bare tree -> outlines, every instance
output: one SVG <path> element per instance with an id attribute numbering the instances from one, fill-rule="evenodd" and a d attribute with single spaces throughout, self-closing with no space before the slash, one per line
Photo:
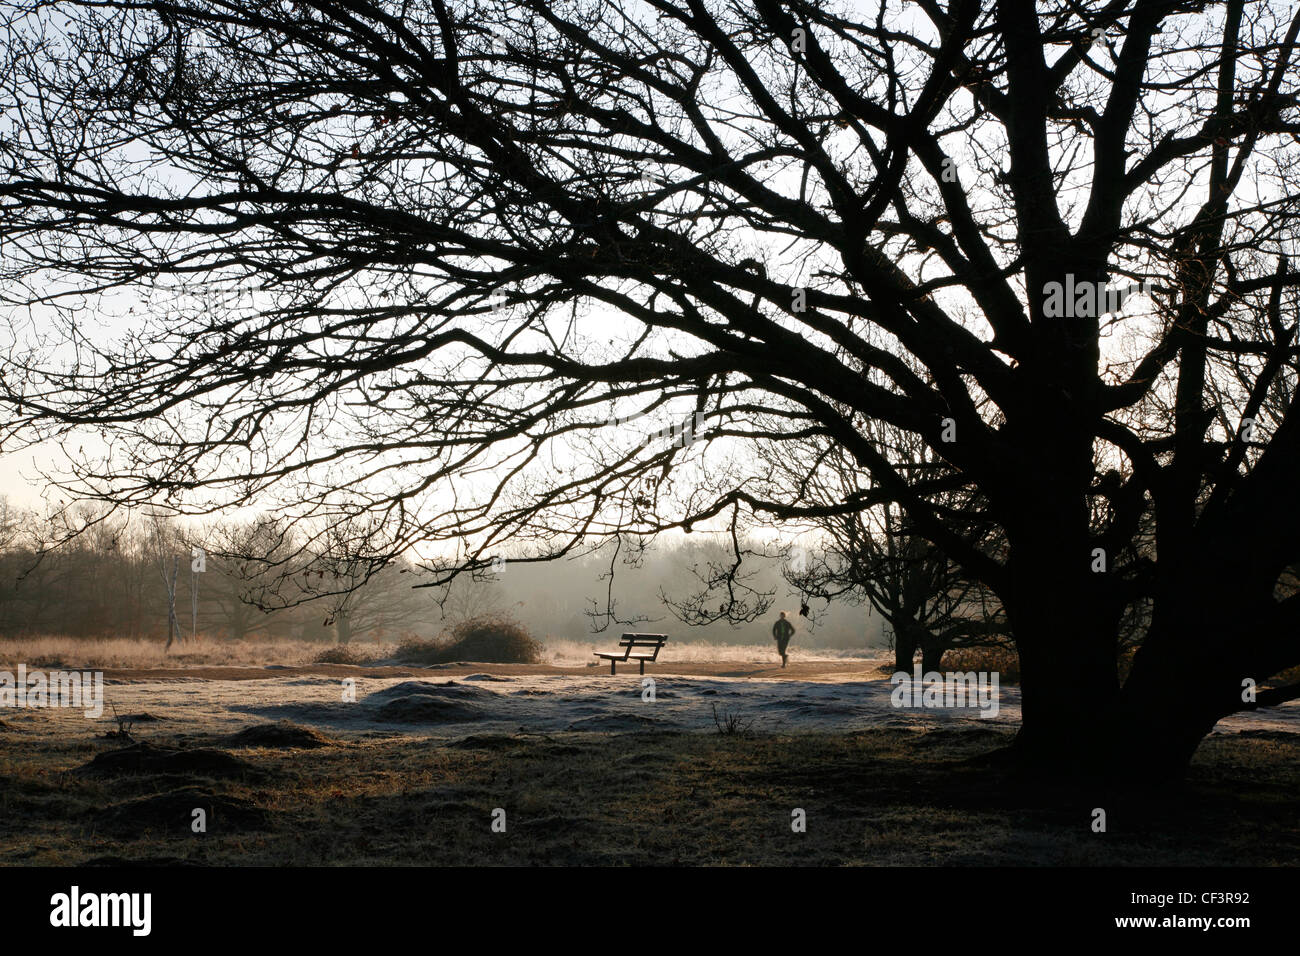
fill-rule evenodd
<path id="1" fill-rule="evenodd" d="M 1015 752 L 1034 766 L 1099 768 L 1147 776 L 1179 773 L 1216 720 L 1245 706 L 1240 687 L 1300 661 L 1300 598 L 1276 598 L 1278 575 L 1300 557 L 1300 414 L 1295 413 L 1297 272 L 1290 267 L 1297 199 L 1295 4 L 1192 0 L 879 4 L 871 10 L 793 0 L 584 3 L 573 0 L 164 0 L 142 3 L 7 2 L 0 82 L 10 105 L 0 137 L 0 234 L 12 328 L 0 373 L 7 445 L 99 428 L 112 437 L 111 456 L 75 456 L 62 484 L 124 506 L 162 500 L 191 511 L 273 501 L 317 537 L 338 526 L 355 552 L 383 560 L 422 546 L 439 580 L 485 567 L 507 540 L 525 561 L 543 561 L 612 537 L 731 526 L 737 515 L 797 521 L 894 501 L 913 528 L 1003 600 L 1022 663 L 1023 721 Z M 766 481 L 745 448 L 812 435 L 837 445 L 874 478 L 869 494 L 837 505 L 811 504 Z M 1008 542 L 1001 557 L 978 550 L 934 495 L 960 487 L 979 494 Z M 913 475 L 858 426 L 864 416 L 918 436 L 949 466 L 940 476 Z M 1119 624 L 1135 602 L 1150 602 L 1150 627 L 1123 686 L 1114 661 Z M 1157 563 L 1132 546 L 1142 528 L 1154 529 Z M 623 423 L 635 415 L 660 420 L 649 441 Z M 1146 307 L 1127 296 L 1137 282 L 1154 283 Z M 697 442 L 672 428 L 698 414 Z M 1297 695 L 1277 687 L 1257 704 Z"/>
<path id="2" fill-rule="evenodd" d="M 201 547 L 207 556 L 207 593 L 209 597 L 209 612 L 220 620 L 222 627 L 231 639 L 239 640 L 287 621 L 287 611 L 297 604 L 302 588 L 290 570 L 296 549 L 292 532 L 273 519 L 265 516 L 245 522 L 221 521 L 210 524 L 192 534 L 193 546 Z"/>
<path id="3" fill-rule="evenodd" d="M 839 504 L 870 496 L 873 483 L 869 473 L 855 464 L 839 447 L 816 437 L 800 441 L 765 445 L 759 450 L 773 482 L 799 486 L 790 490 L 804 502 L 823 504 L 825 513 L 809 522 L 813 535 L 790 547 L 785 578 L 807 597 L 866 603 L 885 618 L 892 631 L 896 669 L 910 671 L 915 654 L 920 651 L 925 672 L 939 671 L 943 653 L 950 648 L 1009 644 L 1004 610 L 998 597 L 912 527 L 906 512 L 893 501 L 854 511 L 839 510 Z M 998 526 L 987 517 L 987 510 L 962 487 L 935 495 L 932 502 L 952 514 L 967 516 L 962 538 L 981 552 L 1000 558 L 1005 545 Z M 892 447 L 892 459 L 912 474 L 942 475 L 948 468 L 916 435 L 894 431 L 879 422 L 864 422 L 862 428 L 882 447 Z"/>
<path id="4" fill-rule="evenodd" d="M 173 644 L 185 641 L 176 613 L 176 588 L 184 542 L 179 534 L 162 515 L 155 514 L 150 516 L 148 550 L 160 573 L 167 612 L 166 640 L 165 649 L 170 650 Z"/>

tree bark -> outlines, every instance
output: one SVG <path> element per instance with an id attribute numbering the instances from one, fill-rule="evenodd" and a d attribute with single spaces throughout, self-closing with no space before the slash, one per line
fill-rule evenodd
<path id="1" fill-rule="evenodd" d="M 922 650 L 922 673 L 940 672 L 942 665 L 942 658 L 947 646 L 942 638 L 928 629 L 923 629 L 919 637 Z"/>
<path id="2" fill-rule="evenodd" d="M 1048 486 L 1043 495 L 1026 507 L 1026 520 L 1017 524 L 1009 534 L 1007 612 L 1020 660 L 1022 723 L 1013 750 L 1026 765 L 1049 774 L 1095 771 L 1104 764 L 1104 754 L 1111 746 L 1104 729 L 1120 700 L 1117 651 L 1120 608 L 1112 606 L 1106 587 L 1105 571 L 1094 571 L 1082 493 L 1074 497 L 1080 507 L 1068 507 L 1069 496 Z"/>
<path id="3" fill-rule="evenodd" d="M 908 627 L 900 627 L 896 626 L 894 635 L 895 665 L 896 671 L 911 672 L 917 646 L 915 635 L 912 629 Z"/>
<path id="4" fill-rule="evenodd" d="M 1024 583 L 1038 589 L 1020 597 L 1013 612 L 1022 674 L 1022 727 L 1012 749 L 1023 765 L 1032 771 L 1157 784 L 1183 777 L 1200 742 L 1221 718 L 1241 708 L 1244 678 L 1260 683 L 1272 676 L 1246 662 L 1235 649 L 1250 646 L 1240 610 L 1247 600 L 1210 565 L 1211 583 L 1198 578 L 1178 585 L 1183 600 L 1163 603 L 1123 685 L 1119 685 L 1115 613 L 1100 600 L 1089 601 L 1086 582 L 1071 584 L 1048 570 L 1026 572 Z M 1203 600 L 1188 601 L 1185 595 L 1201 595 Z"/>
<path id="5" fill-rule="evenodd" d="M 1267 579 L 1250 567 L 1249 558 L 1217 545 L 1204 546 L 1192 538 L 1180 554 L 1167 556 L 1162 568 L 1164 590 L 1141 648 L 1137 652 L 1117 706 L 1112 728 L 1116 764 L 1147 777 L 1172 778 L 1184 774 L 1199 744 L 1221 718 L 1242 709 L 1245 681 L 1258 685 L 1270 678 L 1279 662 L 1266 663 L 1254 653 L 1262 623 L 1250 609 L 1272 606 L 1271 590 L 1257 582 Z"/>

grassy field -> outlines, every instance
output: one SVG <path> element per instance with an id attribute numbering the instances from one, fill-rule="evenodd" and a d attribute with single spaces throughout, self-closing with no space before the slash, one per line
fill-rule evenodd
<path id="1" fill-rule="evenodd" d="M 184 668 L 200 666 L 237 666 L 296 665 L 310 662 L 327 650 L 330 645 L 300 640 L 265 640 L 185 642 L 167 650 L 163 641 L 130 638 L 91 640 L 54 636 L 8 638 L 0 643 L 0 666 L 12 668 L 20 660 L 30 668 Z M 392 651 L 396 644 L 377 644 L 367 641 L 356 645 L 360 654 L 382 658 Z"/>
<path id="2" fill-rule="evenodd" d="M 253 739 L 138 731 L 136 737 L 162 748 L 179 748 L 186 761 L 147 769 L 95 768 L 94 758 L 126 744 L 121 740 L 44 741 L 0 731 L 0 863 L 7 865 L 114 863 L 287 865 L 788 864 L 830 865 L 1135 864 L 1291 864 L 1300 862 L 1300 737 L 1266 732 L 1218 736 L 1204 743 L 1187 784 L 1158 792 L 1073 794 L 1019 784 L 979 759 L 1008 737 L 1006 729 L 881 729 L 839 734 L 739 735 L 696 733 L 477 735 L 440 743 L 377 731 L 347 742 L 281 724 L 256 732 Z M 1108 833 L 1093 833 L 1092 808 L 1108 810 Z M 207 833 L 191 832 L 194 808 L 207 811 Z M 806 812 L 806 833 L 792 832 L 792 810 Z M 495 808 L 505 809 L 505 833 L 491 831 Z"/>
<path id="3" fill-rule="evenodd" d="M 42 639 L 5 642 L 6 666 L 103 668 L 113 708 L 90 724 L 73 712 L 0 711 L 0 865 L 170 864 L 227 865 L 773 865 L 1294 865 L 1300 862 L 1300 733 L 1229 727 L 1204 741 L 1185 784 L 1156 791 L 1073 790 L 1016 780 L 986 756 L 1012 739 L 1015 721 L 937 721 L 888 707 L 887 661 L 802 652 L 781 670 L 768 646 L 723 648 L 677 644 L 670 661 L 655 666 L 662 702 L 639 711 L 640 677 L 590 665 L 590 644 L 550 647 L 541 664 L 378 667 L 320 664 L 321 644 L 282 641 L 192 645 L 166 654 L 156 642 Z M 484 727 L 414 723 L 407 729 L 373 720 L 387 690 L 407 678 L 444 683 Z M 744 715 L 753 732 L 725 733 L 707 715 L 718 705 Z M 340 706 L 337 688 L 346 677 L 358 678 L 371 705 Z M 642 732 L 590 732 L 592 720 L 651 724 Z M 362 659 L 383 659 L 394 648 L 367 642 L 351 645 Z M 135 710 L 128 738 L 114 735 L 117 705 Z M 1093 832 L 1094 809 L 1106 810 L 1107 833 Z M 504 810 L 504 833 L 492 829 L 496 810 Z M 195 810 L 203 811 L 206 832 L 195 832 Z"/>
<path id="4" fill-rule="evenodd" d="M 22 660 L 30 668 L 170 668 L 258 666 L 300 666 L 320 661 L 358 664 L 391 658 L 401 642 L 360 640 L 347 645 L 334 645 L 302 640 L 279 639 L 185 642 L 166 651 L 164 641 L 133 638 L 90 640 L 57 636 L 24 637 L 0 640 L 0 667 L 12 667 Z M 674 641 L 671 649 L 673 661 L 711 662 L 775 656 L 771 644 L 718 645 L 700 641 Z M 543 658 L 545 662 L 584 663 L 591 661 L 593 648 L 606 649 L 617 642 L 617 635 L 584 641 L 546 638 Z M 794 647 L 791 660 L 860 658 L 862 651 L 852 652 Z"/>

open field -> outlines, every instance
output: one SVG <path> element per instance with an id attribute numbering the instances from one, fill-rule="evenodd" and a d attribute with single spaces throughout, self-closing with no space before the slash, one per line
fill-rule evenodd
<path id="1" fill-rule="evenodd" d="M 1224 722 L 1201 748 L 1188 781 L 1174 794 L 1024 788 L 981 758 L 1012 736 L 1019 714 L 1017 689 L 1003 686 L 997 717 L 892 708 L 880 660 L 795 661 L 784 671 L 765 660 L 689 661 L 654 666 L 655 700 L 647 701 L 634 667 L 611 678 L 603 667 L 471 664 L 418 667 L 290 666 L 109 669 L 105 673 L 105 715 L 96 721 L 70 710 L 6 709 L 0 729 L 0 864 L 17 865 L 108 863 L 295 864 L 1294 864 L 1299 861 L 1300 705 Z M 1092 808 L 1107 808 L 1109 833 L 1090 831 Z M 104 736 L 118 727 L 114 712 L 131 723 L 131 739 Z M 207 833 L 192 832 L 193 810 L 206 811 Z M 791 832 L 792 811 L 806 813 L 807 832 Z M 506 833 L 490 828 L 496 808 L 505 810 Z M 355 680 L 355 701 L 342 699 L 347 678 Z"/>
<path id="2" fill-rule="evenodd" d="M 32 667 L 105 668 L 156 668 L 181 669 L 205 666 L 296 666 L 313 664 L 319 656 L 345 648 L 365 661 L 389 659 L 398 645 L 390 641 L 359 640 L 344 646 L 302 640 L 272 639 L 184 642 L 167 651 L 162 640 L 126 639 L 91 640 L 57 636 L 5 638 L 0 644 L 0 665 L 22 660 Z M 772 643 L 724 645 L 699 641 L 673 641 L 672 658 L 675 662 L 700 661 L 704 662 L 773 660 Z M 549 663 L 570 665 L 591 663 L 593 648 L 608 649 L 617 638 L 596 643 L 546 637 L 544 658 Z M 861 660 L 860 654 L 826 649 L 808 650 L 796 646 L 790 653 L 793 661 Z"/>

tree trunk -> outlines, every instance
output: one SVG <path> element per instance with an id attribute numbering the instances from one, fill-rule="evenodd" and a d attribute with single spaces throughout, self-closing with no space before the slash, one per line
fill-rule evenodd
<path id="1" fill-rule="evenodd" d="M 1021 665 L 1022 725 L 1012 750 L 1026 768 L 1039 772 L 1148 783 L 1182 778 L 1196 749 L 1220 718 L 1240 708 L 1243 678 L 1261 682 L 1271 675 L 1252 673 L 1239 654 L 1250 638 L 1239 609 L 1249 604 L 1245 592 L 1232 586 L 1207 559 L 1211 575 L 1181 581 L 1169 593 L 1177 598 L 1158 602 L 1153 621 L 1122 690 L 1118 678 L 1118 610 L 1110 609 L 1087 577 L 1074 576 L 1046 561 L 1030 562 L 1018 572 L 1016 601 L 1009 607 Z"/>
<path id="2" fill-rule="evenodd" d="M 337 640 L 339 644 L 348 644 L 352 636 L 352 631 L 350 619 L 350 613 L 346 610 L 342 610 L 337 613 L 335 621 Z"/>
<path id="3" fill-rule="evenodd" d="M 1117 763 L 1151 776 L 1166 778 L 1182 776 L 1200 742 L 1221 718 L 1242 708 L 1245 681 L 1257 686 L 1272 676 L 1275 667 L 1261 663 L 1253 651 L 1259 638 L 1250 609 L 1272 605 L 1271 588 L 1251 584 L 1257 577 L 1243 572 L 1240 560 L 1220 549 L 1192 545 L 1175 559 L 1165 561 L 1164 571 L 1174 576 L 1158 599 L 1150 628 L 1134 660 L 1116 712 L 1113 729 Z"/>
<path id="4" fill-rule="evenodd" d="M 1020 661 L 1022 724 L 1014 744 L 1014 753 L 1028 767 L 1047 773 L 1096 773 L 1111 746 L 1105 729 L 1120 700 L 1117 658 L 1119 611 L 1108 605 L 1103 573 L 1093 571 L 1085 511 L 1052 506 L 1067 499 L 1058 494 L 1040 500 L 1041 508 L 1030 507 L 1028 520 L 1009 533 L 1007 613 Z"/>
<path id="5" fill-rule="evenodd" d="M 1182 778 L 1197 748 L 1221 717 L 1235 709 L 1235 677 L 1225 674 L 1222 662 L 1217 668 L 1194 673 L 1182 662 L 1157 654 L 1139 654 L 1143 661 L 1134 660 L 1134 668 L 1105 729 L 1109 744 L 1108 769 L 1112 775 L 1159 781 Z"/>
<path id="6" fill-rule="evenodd" d="M 175 608 L 175 593 L 180 559 L 174 558 L 170 580 L 167 580 L 165 558 L 163 562 L 163 574 L 168 603 L 168 634 L 165 650 L 170 650 L 174 642 L 180 641 L 180 630 Z"/>
<path id="7" fill-rule="evenodd" d="M 918 637 L 922 650 L 922 673 L 940 672 L 942 667 L 942 660 L 946 647 L 944 640 L 928 628 L 920 628 Z"/>
<path id="8" fill-rule="evenodd" d="M 911 673 L 917 645 L 914 631 L 908 627 L 901 627 L 896 626 L 894 630 L 895 670 Z"/>

